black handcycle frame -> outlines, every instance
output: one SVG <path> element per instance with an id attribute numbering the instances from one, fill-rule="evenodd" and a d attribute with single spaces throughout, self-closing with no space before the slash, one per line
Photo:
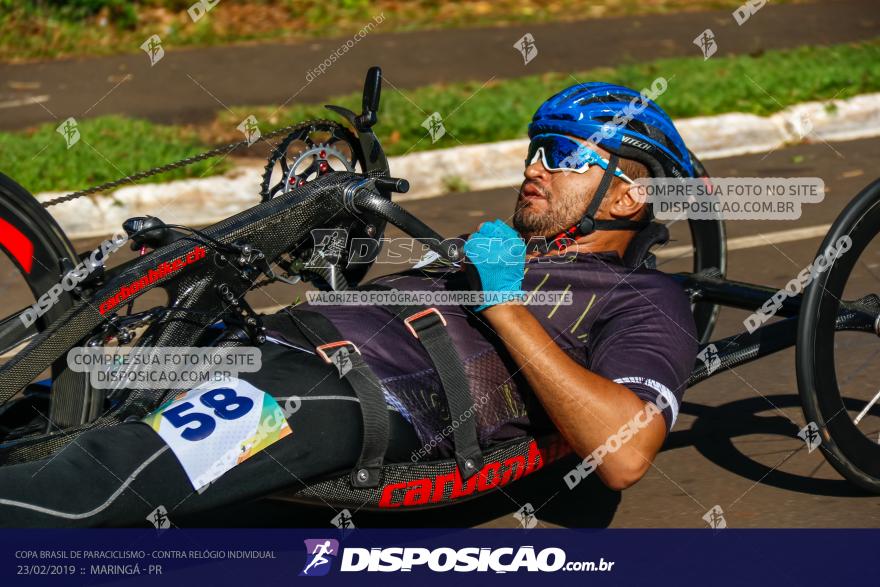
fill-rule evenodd
<path id="1" fill-rule="evenodd" d="M 344 117 L 357 132 L 364 173 L 332 172 L 207 228 L 187 234 L 139 225 L 128 231 L 133 238 L 159 230 L 166 236 L 154 240 L 154 251 L 103 273 L 101 285 L 87 297 L 72 301 L 62 316 L 55 315 L 14 358 L 0 368 L 0 406 L 19 392 L 45 369 L 57 365 L 68 349 L 136 326 L 137 319 L 150 324 L 137 343 L 141 346 L 176 346 L 260 344 L 265 340 L 259 315 L 244 302 L 244 295 L 281 255 L 308 239 L 313 228 L 329 225 L 340 217 L 357 218 L 381 237 L 386 223 L 393 224 L 452 262 L 462 261 L 463 251 L 455 241 L 447 240 L 391 200 L 391 194 L 408 190 L 406 181 L 389 177 L 388 163 L 371 129 L 378 109 L 380 75 L 376 67 L 369 73 L 364 94 L 364 111 L 360 116 L 339 107 L 329 107 Z M 779 290 L 770 287 L 724 279 L 726 252 L 723 222 L 690 221 L 694 245 L 694 272 L 671 274 L 691 299 L 702 351 L 711 350 L 710 360 L 698 361 L 688 381 L 688 386 L 797 344 L 804 295 L 785 296 L 775 315 L 782 319 L 723 339 L 709 340 L 721 305 L 755 312 Z M 157 407 L 167 394 L 153 390 L 128 390 L 123 400 L 109 413 L 72 427 L 4 443 L 0 448 L 5 463 L 49 456 L 81 432 L 141 417 Z M 169 304 L 132 319 L 101 310 L 114 293 L 137 282 L 161 264 L 185 257 L 201 246 L 203 257 L 173 273 L 159 277 L 128 297 L 129 302 L 158 286 L 168 293 Z M 834 330 L 853 330 L 880 334 L 880 305 L 864 298 L 839 304 Z M 854 202 L 880 198 L 880 182 L 873 183 Z M 6 321 L 0 330 L 0 335 L 26 334 L 16 330 L 15 320 Z M 210 327 L 222 319 L 227 328 L 221 341 Z M 854 481 L 872 490 L 880 489 L 880 479 L 870 483 Z"/>

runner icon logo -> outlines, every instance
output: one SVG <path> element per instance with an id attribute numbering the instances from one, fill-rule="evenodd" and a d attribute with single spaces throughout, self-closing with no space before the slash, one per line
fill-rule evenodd
<path id="1" fill-rule="evenodd" d="M 299 576 L 324 576 L 328 574 L 332 566 L 332 560 L 338 556 L 339 550 L 339 544 L 337 540 L 333 539 L 307 539 L 304 541 L 306 550 L 306 563 Z"/>
<path id="2" fill-rule="evenodd" d="M 343 378 L 353 367 L 350 353 L 347 348 L 341 347 L 338 351 L 331 356 L 332 363 L 337 369 L 339 373 L 339 377 Z"/>
<path id="3" fill-rule="evenodd" d="M 710 29 L 706 29 L 693 40 L 693 44 L 700 48 L 702 52 L 705 61 L 714 55 L 718 48 L 715 38 L 714 32 Z"/>
<path id="4" fill-rule="evenodd" d="M 443 122 L 442 117 L 438 112 L 434 112 L 422 122 L 421 126 L 427 129 L 433 143 L 434 143 L 445 135 L 446 131 Z"/>
<path id="5" fill-rule="evenodd" d="M 513 46 L 516 49 L 520 52 L 524 60 L 524 65 L 526 65 L 537 56 L 538 52 L 533 34 L 527 33 L 519 39 Z"/>
<path id="6" fill-rule="evenodd" d="M 160 505 L 145 518 L 152 523 L 157 530 L 163 530 L 171 527 L 171 522 L 166 509 L 163 505 Z"/>
<path id="7" fill-rule="evenodd" d="M 75 118 L 69 117 L 58 126 L 56 130 L 64 139 L 68 150 L 80 140 L 80 133 L 78 128 L 78 124 Z"/>
<path id="8" fill-rule="evenodd" d="M 535 511 L 531 503 L 526 503 L 515 513 L 513 515 L 525 529 L 533 529 L 537 524 L 537 518 L 535 515 Z"/>
<path id="9" fill-rule="evenodd" d="M 819 432 L 819 429 L 816 423 L 811 421 L 803 428 L 798 432 L 798 436 L 806 443 L 808 449 L 808 453 L 810 453 L 821 444 L 821 436 Z"/>
<path id="10" fill-rule="evenodd" d="M 348 509 L 342 509 L 331 521 L 331 523 L 338 528 L 344 530 L 350 530 L 355 528 L 352 515 Z"/>
<path id="11" fill-rule="evenodd" d="M 724 517 L 723 510 L 720 505 L 715 505 L 701 517 L 709 526 L 714 529 L 723 529 L 727 527 L 726 519 Z"/>
<path id="12" fill-rule="evenodd" d="M 721 366 L 721 360 L 717 348 L 715 344 L 710 344 L 702 350 L 696 357 L 705 364 L 707 371 L 707 375 L 711 375 L 715 371 Z"/>
<path id="13" fill-rule="evenodd" d="M 154 34 L 147 39 L 140 47 L 148 56 L 150 61 L 151 67 L 160 61 L 164 57 L 165 53 L 161 39 L 158 35 Z"/>
<path id="14" fill-rule="evenodd" d="M 255 142 L 261 138 L 261 132 L 258 126 L 258 122 L 254 115 L 250 115 L 237 126 L 237 130 L 243 133 L 247 141 L 248 146 L 250 146 Z"/>

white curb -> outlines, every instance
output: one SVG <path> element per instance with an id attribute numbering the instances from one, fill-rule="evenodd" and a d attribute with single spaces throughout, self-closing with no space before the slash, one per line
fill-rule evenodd
<path id="1" fill-rule="evenodd" d="M 51 208 L 51 212 L 70 238 L 103 237 L 113 233 L 128 217 L 150 214 L 176 224 L 203 225 L 211 224 L 258 203 L 257 191 L 264 164 L 242 164 L 223 176 L 175 181 L 161 184 L 143 184 L 119 189 L 112 194 L 81 199 Z M 769 117 L 738 113 L 678 120 L 676 124 L 689 147 L 703 160 L 763 152 L 801 141 L 841 141 L 880 136 L 880 93 L 860 95 L 846 100 L 803 103 L 789 107 Z M 463 146 L 415 153 L 389 159 L 393 176 L 407 178 L 412 185 L 410 193 L 396 197 L 398 202 L 439 196 L 448 193 L 453 185 L 465 186 L 469 190 L 483 190 L 520 185 L 528 139 L 518 139 L 493 143 Z M 38 193 L 37 198 L 43 201 L 59 196 L 65 192 Z"/>

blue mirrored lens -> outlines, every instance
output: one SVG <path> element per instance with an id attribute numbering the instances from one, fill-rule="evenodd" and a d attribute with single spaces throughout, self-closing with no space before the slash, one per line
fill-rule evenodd
<path id="1" fill-rule="evenodd" d="M 533 138 L 529 146 L 527 165 L 531 163 L 539 149 L 543 149 L 546 164 L 549 170 L 564 169 L 582 169 L 585 165 L 597 163 L 595 154 L 580 143 L 561 135 L 543 134 Z"/>

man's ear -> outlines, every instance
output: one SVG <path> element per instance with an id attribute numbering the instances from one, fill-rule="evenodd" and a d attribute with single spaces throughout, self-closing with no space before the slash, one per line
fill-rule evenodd
<path id="1" fill-rule="evenodd" d="M 643 208 L 645 208 L 647 200 L 647 192 L 645 186 L 638 183 L 634 184 L 627 184 L 621 182 L 614 194 L 613 203 L 609 208 L 609 212 L 612 217 L 621 218 L 635 218 Z"/>

